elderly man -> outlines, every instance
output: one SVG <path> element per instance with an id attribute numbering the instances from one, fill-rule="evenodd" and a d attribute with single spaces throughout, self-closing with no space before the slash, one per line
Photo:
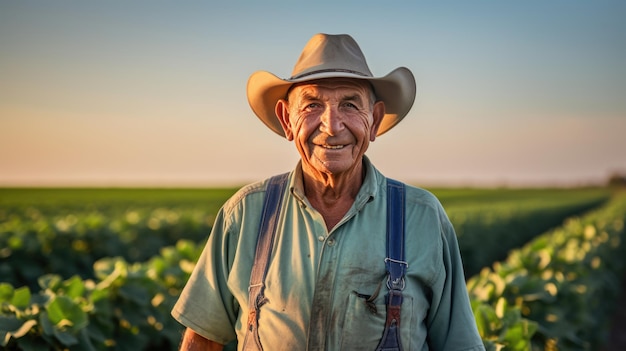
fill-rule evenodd
<path id="1" fill-rule="evenodd" d="M 236 340 L 240 350 L 483 350 L 467 296 L 462 265 L 454 230 L 438 200 L 428 192 L 387 178 L 376 169 L 365 155 L 370 143 L 401 121 L 409 111 L 415 99 L 415 79 L 408 69 L 401 67 L 382 77 L 373 77 L 358 44 L 348 35 L 317 34 L 307 43 L 289 79 L 281 79 L 267 72 L 256 72 L 249 79 L 247 93 L 251 109 L 271 130 L 295 143 L 302 160 L 292 172 L 244 187 L 225 203 L 218 215 L 205 248 L 172 314 L 186 329 L 181 346 L 182 350 L 221 350 L 223 345 Z"/>

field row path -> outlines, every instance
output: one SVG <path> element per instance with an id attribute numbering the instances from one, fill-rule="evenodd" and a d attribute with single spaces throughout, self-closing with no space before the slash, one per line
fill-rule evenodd
<path id="1" fill-rule="evenodd" d="M 626 303 L 622 303 L 626 300 L 626 275 L 622 280 L 620 295 L 617 300 L 615 312 L 612 319 L 611 330 L 608 343 L 601 351 L 611 351 L 626 350 Z"/>

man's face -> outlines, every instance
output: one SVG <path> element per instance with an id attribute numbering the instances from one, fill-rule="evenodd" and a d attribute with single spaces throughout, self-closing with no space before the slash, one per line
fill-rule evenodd
<path id="1" fill-rule="evenodd" d="M 370 141 L 374 141 L 381 120 L 384 113 L 384 106 L 382 102 L 374 103 L 370 85 L 365 81 L 350 79 L 323 79 L 293 86 L 283 110 L 288 113 L 282 118 L 283 127 L 287 138 L 294 141 L 302 159 L 303 167 L 307 170 L 335 176 L 360 166 L 363 155 L 367 149 Z M 279 114 L 280 101 L 276 108 Z"/>

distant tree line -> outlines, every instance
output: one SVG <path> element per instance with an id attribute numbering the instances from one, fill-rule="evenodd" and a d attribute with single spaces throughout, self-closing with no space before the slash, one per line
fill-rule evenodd
<path id="1" fill-rule="evenodd" d="M 614 187 L 626 187 L 626 173 L 614 172 L 616 173 L 611 174 L 608 180 L 608 185 Z"/>

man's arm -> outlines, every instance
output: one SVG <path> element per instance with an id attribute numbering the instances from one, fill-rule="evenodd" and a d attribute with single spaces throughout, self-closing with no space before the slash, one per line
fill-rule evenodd
<path id="1" fill-rule="evenodd" d="M 222 351 L 224 346 L 223 345 L 207 339 L 191 330 L 192 329 L 187 328 L 184 334 L 180 347 L 180 351 Z"/>

